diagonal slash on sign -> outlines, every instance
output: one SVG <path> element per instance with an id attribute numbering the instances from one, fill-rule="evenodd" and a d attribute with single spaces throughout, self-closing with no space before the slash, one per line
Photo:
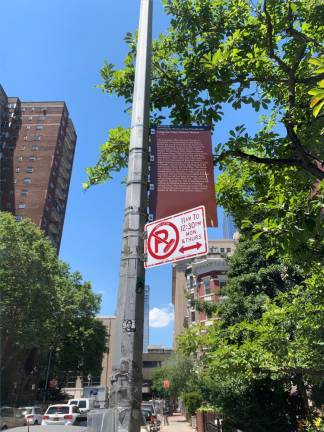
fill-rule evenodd
<path id="1" fill-rule="evenodd" d="M 154 233 L 153 231 L 151 235 L 159 242 L 165 243 L 166 245 L 163 250 L 163 253 L 166 253 L 171 248 L 175 241 L 175 239 L 172 239 L 168 241 L 167 240 L 163 238 L 158 236 L 159 233 L 166 232 L 167 234 L 167 231 L 165 230 L 161 230 Z"/>

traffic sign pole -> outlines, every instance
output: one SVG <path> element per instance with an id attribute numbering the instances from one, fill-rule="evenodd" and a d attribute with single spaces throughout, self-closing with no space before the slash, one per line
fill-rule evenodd
<path id="1" fill-rule="evenodd" d="M 140 407 L 142 394 L 142 365 L 145 275 L 144 264 L 144 226 L 146 221 L 147 197 L 148 145 L 149 133 L 149 99 L 150 79 L 152 16 L 153 0 L 141 0 L 136 62 L 129 155 L 122 247 L 115 336 L 112 350 L 112 384 L 109 405 L 115 412 L 115 424 L 118 432 L 139 432 L 141 419 Z"/>

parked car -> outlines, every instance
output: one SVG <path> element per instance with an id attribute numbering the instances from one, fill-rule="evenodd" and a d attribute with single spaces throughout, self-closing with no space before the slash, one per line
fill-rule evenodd
<path id="1" fill-rule="evenodd" d="M 77 405 L 81 413 L 83 412 L 87 412 L 95 408 L 99 408 L 100 407 L 99 402 L 94 399 L 88 398 L 82 398 L 78 399 L 72 399 L 68 401 L 69 406 L 70 405 Z"/>
<path id="2" fill-rule="evenodd" d="M 55 405 L 50 405 L 43 416 L 42 425 L 73 425 L 76 421 L 79 416 L 80 416 L 80 412 L 79 408 L 75 405 L 61 404 Z"/>
<path id="3" fill-rule="evenodd" d="M 78 426 L 72 425 L 73 426 L 59 425 L 55 425 L 55 427 L 47 426 L 35 425 L 37 426 L 31 425 L 33 426 L 27 426 L 10 429 L 10 432 L 49 432 L 53 431 L 54 432 L 87 432 L 87 428 L 85 427 Z"/>
<path id="4" fill-rule="evenodd" d="M 140 432 L 153 432 L 146 421 L 146 420 L 143 414 L 142 413 L 141 419 L 141 423 Z"/>
<path id="5" fill-rule="evenodd" d="M 26 422 L 26 424 L 35 425 L 39 425 L 41 424 L 44 411 L 43 409 L 39 407 L 34 406 L 32 407 L 22 407 L 18 408 L 19 410 L 25 418 Z"/>
<path id="6" fill-rule="evenodd" d="M 25 418 L 20 411 L 16 408 L 5 406 L 4 406 L 0 408 L 0 430 L 7 430 L 5 429 L 26 425 L 26 421 Z"/>
<path id="7" fill-rule="evenodd" d="M 156 415 L 157 413 L 157 411 L 153 403 L 149 402 L 142 402 L 141 407 L 142 411 L 143 409 L 151 411 L 153 415 Z"/>
<path id="8" fill-rule="evenodd" d="M 157 431 L 161 428 L 160 427 L 161 422 L 156 413 L 153 412 L 151 407 L 148 405 L 142 405 L 141 408 L 141 412 L 145 419 L 151 431 Z"/>

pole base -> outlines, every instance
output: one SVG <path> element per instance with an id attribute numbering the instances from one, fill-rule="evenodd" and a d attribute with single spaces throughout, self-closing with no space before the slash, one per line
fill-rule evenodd
<path id="1" fill-rule="evenodd" d="M 118 407 L 116 408 L 100 409 L 92 411 L 88 413 L 87 432 L 91 432 L 136 432 L 140 430 L 141 416 L 141 411 L 129 408 L 123 408 Z"/>

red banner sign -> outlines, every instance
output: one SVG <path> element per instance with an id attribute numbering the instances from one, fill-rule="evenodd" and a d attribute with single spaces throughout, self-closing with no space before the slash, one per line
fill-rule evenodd
<path id="1" fill-rule="evenodd" d="M 170 385 L 170 384 L 169 380 L 164 380 L 163 383 L 163 387 L 165 390 L 169 389 Z"/>
<path id="2" fill-rule="evenodd" d="M 201 205 L 205 206 L 207 227 L 217 227 L 217 217 L 214 184 L 214 173 L 211 138 L 211 128 L 199 127 L 160 127 L 153 130 L 151 136 L 149 208 L 149 221 L 160 219 Z"/>

